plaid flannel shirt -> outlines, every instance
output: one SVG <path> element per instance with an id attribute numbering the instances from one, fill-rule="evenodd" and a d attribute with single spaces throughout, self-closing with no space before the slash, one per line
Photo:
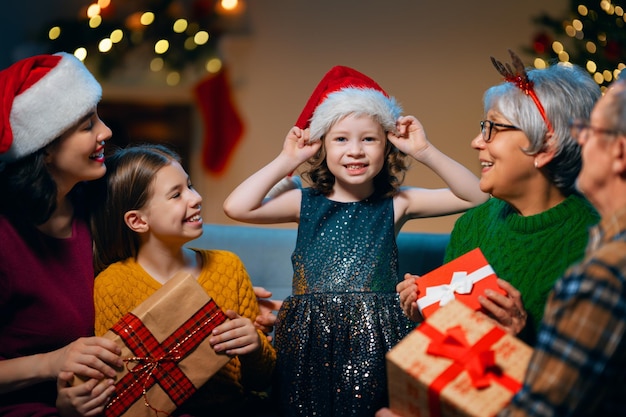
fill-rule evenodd
<path id="1" fill-rule="evenodd" d="M 514 398 L 510 406 L 501 412 L 498 416 L 616 416 L 626 414 L 626 284 L 626 209 L 602 221 L 592 231 L 585 259 L 580 263 L 571 267 L 556 284 L 548 300 L 535 351 L 528 368 L 523 387 Z"/>

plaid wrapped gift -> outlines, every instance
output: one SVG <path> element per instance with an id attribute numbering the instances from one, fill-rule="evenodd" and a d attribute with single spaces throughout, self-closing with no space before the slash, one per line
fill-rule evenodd
<path id="1" fill-rule="evenodd" d="M 106 407 L 104 415 L 108 417 L 128 416 L 133 417 L 168 415 L 195 393 L 197 389 L 230 360 L 228 356 L 216 353 L 206 339 L 215 327 L 227 320 L 226 316 L 193 277 L 189 274 L 179 273 L 131 312 L 122 317 L 104 336 L 114 340 L 122 347 L 122 357 L 125 364 L 116 377 L 116 394 Z"/>
<path id="2" fill-rule="evenodd" d="M 457 299 L 477 311 L 483 309 L 478 301 L 478 296 L 483 294 L 487 288 L 506 295 L 505 291 L 498 286 L 496 274 L 484 256 L 480 248 L 477 248 L 420 277 L 416 281 L 418 285 L 418 297 L 417 304 L 423 317 L 427 318 L 440 307 L 445 305 L 453 299 Z"/>
<path id="3" fill-rule="evenodd" d="M 499 327 L 487 316 L 471 309 L 459 301 L 454 300 L 438 310 L 387 353 L 387 364 L 389 387 L 390 409 L 404 416 L 435 417 L 467 416 L 484 417 L 494 416 L 509 403 L 514 394 L 521 388 L 527 365 L 532 354 L 531 348 Z"/>

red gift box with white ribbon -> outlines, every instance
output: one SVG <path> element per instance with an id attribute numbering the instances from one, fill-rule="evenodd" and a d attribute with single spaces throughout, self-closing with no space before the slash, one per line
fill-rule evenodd
<path id="1" fill-rule="evenodd" d="M 507 293 L 497 285 L 497 276 L 480 249 L 477 248 L 420 277 L 416 280 L 418 287 L 418 297 L 417 304 L 423 317 L 427 318 L 439 308 L 456 299 L 477 311 L 482 309 L 477 297 L 484 294 L 485 289 L 491 289 L 504 295 Z"/>

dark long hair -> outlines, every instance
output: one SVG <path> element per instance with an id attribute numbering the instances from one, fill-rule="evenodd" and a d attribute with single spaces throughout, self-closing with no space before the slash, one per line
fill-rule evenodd
<path id="1" fill-rule="evenodd" d="M 174 161 L 181 162 L 180 156 L 172 150 L 163 145 L 155 144 L 139 144 L 116 150 L 106 159 L 107 171 L 104 177 L 96 181 L 91 189 L 93 195 L 90 197 L 92 215 L 91 224 L 94 243 L 94 267 L 96 274 L 111 264 L 137 255 L 140 243 L 138 235 L 125 225 L 124 216 L 127 211 L 140 209 L 145 205 L 152 195 L 152 185 L 157 172 Z"/>
<path id="2" fill-rule="evenodd" d="M 0 213 L 15 222 L 28 223 L 34 225 L 41 225 L 48 220 L 56 208 L 57 194 L 57 186 L 45 163 L 46 147 L 13 162 L 3 164 L 0 168 L 0 208 Z"/>

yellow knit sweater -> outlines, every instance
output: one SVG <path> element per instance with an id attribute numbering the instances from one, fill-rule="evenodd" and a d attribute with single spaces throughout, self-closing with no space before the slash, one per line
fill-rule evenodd
<path id="1" fill-rule="evenodd" d="M 275 350 L 264 334 L 259 331 L 261 346 L 258 351 L 248 355 L 235 357 L 205 384 L 183 407 L 191 411 L 212 408 L 228 408 L 239 405 L 249 391 L 261 391 L 268 388 L 276 360 Z M 97 335 L 102 335 L 109 329 L 125 314 L 132 310 L 163 285 L 154 279 L 133 259 L 112 264 L 97 276 L 95 282 L 95 327 Z M 258 304 L 249 275 L 239 257 L 231 252 L 215 250 L 195 250 L 202 255 L 202 268 L 198 281 L 206 291 L 223 311 L 232 310 L 254 321 L 259 312 Z"/>

